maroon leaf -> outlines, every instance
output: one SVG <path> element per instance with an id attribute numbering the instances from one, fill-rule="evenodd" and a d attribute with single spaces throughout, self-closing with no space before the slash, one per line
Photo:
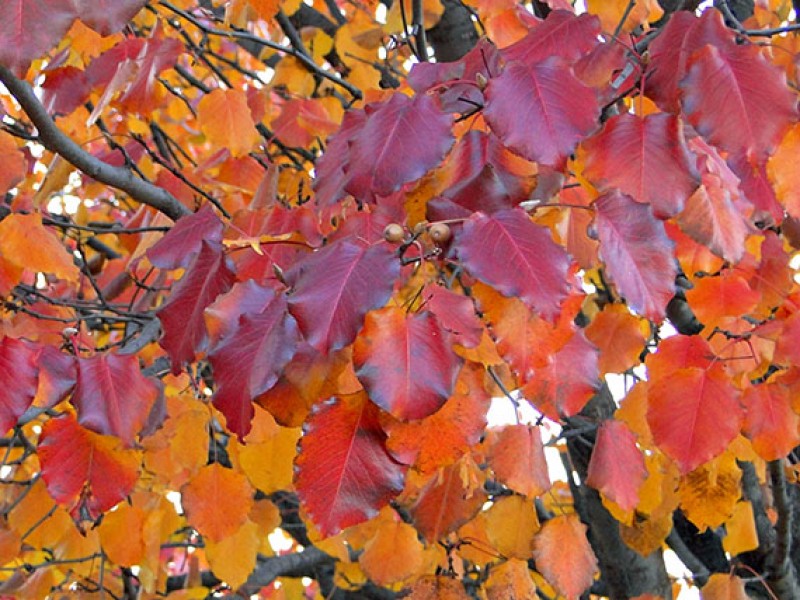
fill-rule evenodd
<path id="1" fill-rule="evenodd" d="M 132 445 L 136 436 L 144 427 L 151 409 L 162 392 L 161 387 L 155 380 L 145 377 L 141 372 L 138 359 L 135 355 L 104 354 L 86 358 L 77 358 L 77 380 L 71 402 L 77 410 L 78 422 L 86 428 L 98 433 L 117 436 L 128 446 Z"/>
<path id="2" fill-rule="evenodd" d="M 530 196 L 533 186 L 533 165 L 515 155 L 502 145 L 495 135 L 475 130 L 466 133 L 457 143 L 442 171 L 446 173 L 447 178 L 442 196 L 472 212 L 479 210 L 489 213 L 511 207 Z"/>
<path id="3" fill-rule="evenodd" d="M 667 236 L 662 222 L 654 218 L 650 207 L 637 203 L 629 197 L 615 190 L 600 197 L 595 202 L 597 227 L 600 244 L 600 255 L 606 266 L 607 273 L 616 285 L 620 293 L 637 313 L 653 320 L 660 321 L 664 318 L 666 306 L 674 294 L 674 278 L 677 272 L 673 255 L 673 244 Z"/>
<path id="4" fill-rule="evenodd" d="M 422 419 L 436 412 L 446 401 L 452 393 L 462 361 L 452 350 L 449 343 L 449 336 L 430 312 L 409 314 L 403 309 L 393 307 L 367 313 L 364 328 L 356 340 L 353 352 L 353 361 L 357 376 L 364 386 L 371 400 L 384 410 L 401 420 L 411 420 Z"/>
<path id="5" fill-rule="evenodd" d="M 510 62 L 501 75 L 490 81 L 485 93 L 487 101 L 484 111 L 485 120 L 506 146 L 525 158 L 548 165 L 561 165 L 572 152 L 579 141 L 596 127 L 599 114 L 599 107 L 594 92 L 577 79 L 559 59 L 554 57 L 529 66 L 519 62 Z"/>
<path id="6" fill-rule="evenodd" d="M 308 514 L 323 534 L 331 535 L 346 527 L 368 520 L 402 490 L 406 468 L 391 457 L 386 448 L 386 436 L 378 421 L 379 409 L 362 393 L 325 402 L 312 415 L 299 445 L 299 452 L 296 461 L 295 484 L 299 498 Z"/>
<path id="7" fill-rule="evenodd" d="M 294 318 L 288 314 L 286 296 L 269 290 L 272 296 L 263 310 L 257 314 L 246 314 L 239 319 L 238 327 L 226 337 L 225 341 L 209 354 L 209 360 L 212 366 L 218 389 L 214 397 L 214 404 L 225 416 L 228 429 L 241 439 L 249 432 L 254 412 L 252 400 L 275 385 L 283 369 L 295 354 L 300 337 Z"/>
<path id="8" fill-rule="evenodd" d="M 548 230 L 532 222 L 522 209 L 509 209 L 489 215 L 477 212 L 467 221 L 455 242 L 460 259 L 470 273 L 509 297 L 518 297 L 529 306 L 549 318 L 553 318 L 559 313 L 559 306 L 567 293 L 567 271 L 569 267 L 569 257 L 561 247 L 554 243 Z"/>
<path id="9" fill-rule="evenodd" d="M 159 268 L 166 269 L 185 268 L 200 250 L 203 242 L 221 242 L 224 225 L 217 216 L 209 202 L 195 213 L 179 220 L 172 229 L 168 232 L 146 252 L 148 258 L 153 265 Z"/>
<path id="10" fill-rule="evenodd" d="M 81 21 L 102 35 L 107 36 L 121 30 L 145 5 L 148 0 L 75 0 L 78 13 Z"/>
<path id="11" fill-rule="evenodd" d="M 91 91 L 88 79 L 85 72 L 73 66 L 66 66 L 46 73 L 46 78 L 42 86 L 42 102 L 49 114 L 57 113 L 63 115 L 67 115 L 87 101 Z"/>
<path id="12" fill-rule="evenodd" d="M 135 76 L 126 89 L 116 101 L 122 110 L 128 111 L 142 115 L 148 115 L 160 105 L 160 95 L 155 92 L 161 85 L 158 80 L 158 75 L 163 71 L 174 66 L 177 59 L 184 49 L 183 43 L 174 38 L 162 38 L 154 37 L 147 40 L 141 50 L 135 58 L 136 66 Z"/>
<path id="13" fill-rule="evenodd" d="M 373 245 L 368 245 L 358 240 L 350 238 L 335 242 L 299 261 L 286 274 L 286 279 L 294 288 L 289 300 L 289 307 L 307 341 L 314 347 L 324 353 L 342 348 L 352 342 L 362 325 L 364 315 L 369 311 L 384 305 L 391 294 L 394 282 L 400 271 L 400 264 L 392 247 L 384 242 Z"/>
<path id="14" fill-rule="evenodd" d="M 339 130 L 329 138 L 325 151 L 315 164 L 315 177 L 312 185 L 315 192 L 317 203 L 323 207 L 332 205 L 346 195 L 345 188 L 349 180 L 349 176 L 345 171 L 345 166 L 349 161 L 350 144 L 355 135 L 359 133 L 367 118 L 366 113 L 360 109 L 352 109 L 345 113 Z"/>
<path id="15" fill-rule="evenodd" d="M 673 216 L 682 210 L 685 202 L 698 186 L 698 179 L 693 160 L 684 138 L 682 123 L 677 117 L 666 114 L 652 114 L 642 118 L 626 113 L 610 118 L 601 131 L 584 142 L 582 146 L 586 153 L 586 166 L 583 174 L 602 191 L 617 188 L 638 202 L 650 204 L 657 216 L 665 218 Z"/>
<path id="16" fill-rule="evenodd" d="M 648 66 L 645 91 L 663 110 L 676 113 L 680 110 L 680 91 L 678 85 L 685 75 L 690 56 L 696 51 L 708 44 L 723 48 L 735 45 L 735 36 L 732 30 L 725 26 L 719 10 L 705 10 L 698 19 L 692 12 L 684 11 L 675 12 L 666 25 L 650 46 L 650 59 Z"/>
<path id="17" fill-rule="evenodd" d="M 515 60 L 533 66 L 550 57 L 555 56 L 561 57 L 571 64 L 599 44 L 600 26 L 599 18 L 595 15 L 583 14 L 579 16 L 565 10 L 553 10 L 542 23 L 532 28 L 524 38 L 510 46 L 503 49 L 501 54 L 508 60 Z"/>
<path id="18" fill-rule="evenodd" d="M 394 94 L 387 102 L 366 106 L 367 119 L 360 130 L 353 136 L 349 154 L 349 166 L 347 173 L 350 179 L 346 190 L 361 200 L 368 201 L 376 194 L 385 196 L 397 190 L 404 184 L 418 179 L 441 162 L 455 140 L 451 130 L 453 115 L 443 112 L 431 96 L 421 95 L 410 98 L 403 94 Z"/>
<path id="19" fill-rule="evenodd" d="M 425 308 L 433 313 L 443 328 L 453 334 L 456 343 L 468 348 L 473 348 L 479 344 L 483 333 L 483 326 L 476 313 L 476 308 L 472 299 L 464 295 L 453 292 L 442 286 L 436 285 L 429 285 L 424 292 Z"/>
<path id="20" fill-rule="evenodd" d="M 170 354 L 173 374 L 179 374 L 184 363 L 193 361 L 195 352 L 201 351 L 207 343 L 208 336 L 204 321 L 204 309 L 214 301 L 216 297 L 230 289 L 235 277 L 226 264 L 226 260 L 220 246 L 203 241 L 201 251 L 194 259 L 181 280 L 175 285 L 169 298 L 160 308 L 157 313 L 165 332 L 159 344 Z"/>
<path id="21" fill-rule="evenodd" d="M 75 6 L 72 0 L 3 0 L 0 4 L 0 63 L 12 70 L 20 77 L 24 77 L 30 63 L 52 48 L 67 32 L 76 16 Z"/>
<path id="22" fill-rule="evenodd" d="M 121 64 L 128 60 L 135 60 L 142 52 L 146 44 L 146 40 L 142 38 L 126 38 L 121 41 L 111 48 L 92 60 L 86 70 L 86 74 L 92 87 L 106 86 L 110 83 L 116 74 Z"/>
<path id="23" fill-rule="evenodd" d="M 39 372 L 37 361 L 39 349 L 31 344 L 9 337 L 4 337 L 0 342 L 0 386 L 4 390 L 0 400 L 0 430 L 4 433 L 16 424 L 18 419 L 30 406 L 37 392 L 37 380 Z"/>
<path id="24" fill-rule="evenodd" d="M 204 310 L 204 316 L 209 338 L 209 348 L 214 348 L 222 342 L 239 327 L 239 318 L 245 315 L 254 315 L 262 312 L 275 298 L 275 290 L 269 287 L 260 285 L 251 279 L 244 282 L 237 282 L 228 293 L 222 295 Z"/>
<path id="25" fill-rule="evenodd" d="M 71 414 L 48 420 L 42 427 L 37 453 L 41 464 L 41 474 L 50 495 L 58 502 L 68 508 L 74 520 L 79 523 L 87 519 L 95 520 L 131 493 L 139 475 L 138 469 L 140 461 L 135 451 L 120 449 L 118 440 L 90 432 L 79 425 Z"/>
<path id="26" fill-rule="evenodd" d="M 43 406 L 52 407 L 64 400 L 73 389 L 77 380 L 77 364 L 76 359 L 73 355 L 64 353 L 52 346 L 43 346 L 37 357 L 37 364 L 39 368 L 38 386 L 37 395 Z"/>
<path id="27" fill-rule="evenodd" d="M 731 153 L 748 152 L 760 157 L 770 154 L 779 141 L 785 129 L 797 116 L 795 94 L 787 86 L 784 72 L 767 61 L 756 45 L 727 47 L 723 49 L 707 46 L 693 55 L 686 77 L 681 83 L 684 110 L 693 126 L 712 143 Z"/>

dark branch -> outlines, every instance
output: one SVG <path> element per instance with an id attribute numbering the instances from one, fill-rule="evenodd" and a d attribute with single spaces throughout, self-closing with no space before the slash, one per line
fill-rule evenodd
<path id="1" fill-rule="evenodd" d="M 96 180 L 126 193 L 130 198 L 154 208 L 175 220 L 192 212 L 167 191 L 135 176 L 127 169 L 110 165 L 91 155 L 61 131 L 55 124 L 28 84 L 17 78 L 6 66 L 0 65 L 0 80 L 17 101 L 39 131 L 39 140 L 45 148 L 61 156 L 75 167 Z"/>

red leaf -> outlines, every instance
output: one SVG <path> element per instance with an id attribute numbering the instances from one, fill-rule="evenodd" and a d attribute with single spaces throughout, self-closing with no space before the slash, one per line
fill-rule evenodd
<path id="1" fill-rule="evenodd" d="M 792 400 L 788 387 L 778 384 L 769 383 L 748 388 L 744 393 L 743 400 L 746 411 L 744 423 L 744 433 L 752 441 L 754 450 L 765 460 L 770 461 L 781 459 L 789 454 L 800 442 L 800 417 L 792 408 Z"/>
<path id="2" fill-rule="evenodd" d="M 42 102 L 48 113 L 69 114 L 88 100 L 91 91 L 88 79 L 85 72 L 72 65 L 46 72 L 46 78 L 42 86 Z"/>
<path id="3" fill-rule="evenodd" d="M 532 222 L 522 209 L 508 209 L 488 215 L 478 212 L 467 220 L 455 243 L 459 257 L 469 271 L 479 279 L 494 287 L 507 297 L 518 297 L 529 306 L 549 318 L 553 318 L 559 313 L 559 306 L 567 293 L 567 273 L 569 266 L 569 257 L 561 247 L 554 243 L 547 229 Z"/>
<path id="4" fill-rule="evenodd" d="M 40 402 L 47 407 L 52 407 L 65 399 L 75 386 L 77 377 L 77 362 L 74 356 L 62 352 L 53 346 L 43 346 L 37 357 L 37 364 L 39 368 L 38 386 L 37 395 Z"/>
<path id="5" fill-rule="evenodd" d="M 78 15 L 83 22 L 103 36 L 107 36 L 121 30 L 145 5 L 148 0 L 75 0 Z"/>
<path id="6" fill-rule="evenodd" d="M 549 490 L 551 486 L 540 428 L 523 425 L 512 425 L 496 429 L 492 429 L 487 432 L 487 441 L 490 445 L 488 463 L 499 481 L 513 490 L 529 497 L 535 497 L 543 494 Z"/>
<path id="7" fill-rule="evenodd" d="M 685 202 L 697 187 L 698 179 L 692 156 L 685 142 L 682 124 L 677 117 L 666 114 L 650 114 L 643 119 L 625 112 L 608 120 L 601 132 L 586 140 L 582 145 L 586 153 L 586 166 L 583 175 L 603 191 L 614 187 L 641 203 L 650 204 L 657 216 L 665 218 L 673 216 L 682 210 Z"/>
<path id="8" fill-rule="evenodd" d="M 519 41 L 503 49 L 501 54 L 508 60 L 516 60 L 531 66 L 553 56 L 559 56 L 571 64 L 591 51 L 599 42 L 600 22 L 597 16 L 585 13 L 579 16 L 565 10 L 553 10 L 542 23 L 530 29 L 529 33 Z"/>
<path id="9" fill-rule="evenodd" d="M 681 85 L 683 92 L 683 106 L 689 120 L 699 132 L 720 148 L 733 153 L 748 152 L 760 157 L 769 154 L 779 142 L 785 129 L 797 116 L 795 94 L 787 88 L 785 74 L 780 69 L 768 62 L 756 45 L 727 47 L 723 50 L 708 45 L 696 53 L 692 59 L 687 74 Z"/>
<path id="10" fill-rule="evenodd" d="M 5 337 L 0 342 L 0 387 L 4 390 L 0 399 L 0 430 L 4 433 L 16 424 L 18 420 L 31 404 L 36 394 L 39 369 L 37 362 L 39 349 L 32 345 L 13 338 Z"/>
<path id="11" fill-rule="evenodd" d="M 123 111 L 128 111 L 142 115 L 147 115 L 160 106 L 160 100 L 162 92 L 157 77 L 163 71 L 174 66 L 179 56 L 184 50 L 183 44 L 175 38 L 149 38 L 136 57 L 136 75 L 116 102 Z"/>
<path id="12" fill-rule="evenodd" d="M 753 217 L 754 222 L 771 218 L 773 224 L 780 224 L 784 216 L 784 209 L 778 201 L 774 188 L 767 176 L 766 159 L 759 159 L 751 155 L 740 154 L 729 158 L 727 162 L 732 170 L 741 179 L 740 188 L 742 193 L 755 207 L 756 213 Z"/>
<path id="13" fill-rule="evenodd" d="M 353 349 L 353 361 L 357 376 L 364 386 L 371 400 L 381 408 L 401 420 L 411 420 L 422 419 L 436 412 L 446 401 L 452 393 L 462 361 L 451 349 L 447 333 L 432 314 L 426 311 L 409 315 L 402 308 L 388 308 L 367 313 L 364 328 L 357 338 Z"/>
<path id="14" fill-rule="evenodd" d="M 144 376 L 140 371 L 138 359 L 135 355 L 102 354 L 87 358 L 77 358 L 77 380 L 72 399 L 73 404 L 77 410 L 79 424 L 101 434 L 118 436 L 127 446 L 132 445 L 135 437 L 144 426 L 151 409 L 161 393 L 161 387 L 155 381 Z"/>
<path id="15" fill-rule="evenodd" d="M 394 94 L 386 103 L 367 105 L 367 120 L 353 137 L 349 153 L 349 168 L 346 172 L 351 179 L 346 189 L 360 200 L 371 200 L 374 194 L 385 196 L 397 190 L 404 184 L 418 179 L 441 162 L 453 144 L 454 138 L 451 130 L 453 116 L 442 111 L 431 96 L 421 95 L 410 98 L 403 94 Z"/>
<path id="16" fill-rule="evenodd" d="M 329 138 L 324 152 L 315 165 L 315 177 L 312 186 L 315 192 L 317 203 L 323 207 L 332 205 L 346 195 L 345 188 L 349 181 L 349 177 L 345 170 L 345 166 L 349 161 L 350 144 L 354 138 L 361 130 L 367 118 L 365 112 L 360 109 L 353 109 L 346 112 L 338 132 Z"/>
<path id="17" fill-rule="evenodd" d="M 598 490 L 626 511 L 634 510 L 639 501 L 639 489 L 648 475 L 643 454 L 636 445 L 636 438 L 627 426 L 620 421 L 609 419 L 600 425 L 588 468 L 587 484 Z"/>
<path id="18" fill-rule="evenodd" d="M 295 320 L 288 312 L 285 295 L 272 293 L 272 297 L 259 314 L 245 314 L 238 320 L 238 327 L 227 336 L 224 341 L 208 355 L 219 388 L 214 397 L 214 404 L 225 416 L 228 429 L 242 438 L 249 432 L 254 412 L 252 400 L 274 386 L 283 369 L 295 353 L 300 337 Z"/>
<path id="19" fill-rule="evenodd" d="M 193 361 L 196 351 L 201 351 L 207 343 L 207 334 L 204 322 L 204 309 L 214 301 L 216 297 L 230 289 L 235 279 L 234 275 L 227 266 L 225 257 L 220 246 L 203 241 L 201 251 L 194 259 L 181 280 L 175 285 L 169 298 L 160 308 L 157 313 L 165 332 L 159 344 L 170 354 L 173 374 L 179 374 L 184 363 Z"/>
<path id="20" fill-rule="evenodd" d="M 629 197 L 615 190 L 597 199 L 595 203 L 597 228 L 600 244 L 600 254 L 609 275 L 631 308 L 641 315 L 657 321 L 663 320 L 666 306 L 674 294 L 674 279 L 677 272 L 673 255 L 673 244 L 666 235 L 663 223 L 654 218 L 650 207 L 635 202 Z"/>
<path id="21" fill-rule="evenodd" d="M 647 419 L 657 446 L 677 463 L 682 473 L 689 472 L 722 453 L 739 433 L 743 412 L 738 393 L 721 369 L 689 367 L 672 372 L 667 378 L 651 381 L 648 390 L 648 406 Z"/>
<path id="22" fill-rule="evenodd" d="M 548 165 L 560 166 L 573 151 L 580 140 L 597 126 L 599 108 L 594 91 L 580 82 L 560 60 L 554 57 L 529 66 L 519 62 L 510 62 L 499 77 L 491 79 L 485 92 L 487 102 L 483 114 L 486 121 L 507 147 L 527 159 Z"/>
<path id="23" fill-rule="evenodd" d="M 239 328 L 240 317 L 247 315 L 255 315 L 261 313 L 275 297 L 275 290 L 270 287 L 260 285 L 251 279 L 243 282 L 237 282 L 230 291 L 221 296 L 204 310 L 204 316 L 209 338 L 209 348 L 214 349 L 230 335 Z"/>
<path id="24" fill-rule="evenodd" d="M 76 16 L 73 0 L 3 0 L 0 4 L 0 62 L 21 77 L 24 77 L 30 63 L 55 46 L 61 38 L 65 36 Z"/>
<path id="25" fill-rule="evenodd" d="M 678 85 L 685 75 L 690 56 L 696 51 L 708 44 L 723 48 L 735 45 L 735 36 L 732 30 L 725 26 L 719 10 L 705 10 L 699 18 L 689 11 L 680 11 L 673 14 L 666 25 L 650 46 L 650 60 L 648 64 L 646 83 L 646 92 L 663 110 L 676 113 L 680 110 L 680 90 Z"/>
<path id="26" fill-rule="evenodd" d="M 147 250 L 147 257 L 154 266 L 164 269 L 170 269 L 185 268 L 200 251 L 204 241 L 209 242 L 221 242 L 224 225 L 214 211 L 209 202 L 195 213 L 179 220 L 160 240 Z"/>
<path id="27" fill-rule="evenodd" d="M 531 402 L 539 410 L 552 419 L 556 420 L 577 414 L 585 405 L 598 388 L 599 382 L 599 373 L 596 348 L 588 341 L 581 330 L 577 330 L 567 343 L 556 352 L 547 356 L 548 364 L 542 368 L 536 369 L 534 375 L 522 388 L 523 396 Z"/>
<path id="28" fill-rule="evenodd" d="M 709 343 L 703 338 L 699 336 L 684 336 L 680 335 L 667 338 L 660 343 L 657 352 L 648 354 L 646 361 L 648 376 L 649 380 L 665 380 L 678 370 L 691 367 L 707 369 L 716 361 L 716 357 Z"/>
<path id="29" fill-rule="evenodd" d="M 41 473 L 50 495 L 59 503 L 66 506 L 76 521 L 95 520 L 122 500 L 131 492 L 138 478 L 139 459 L 136 452 L 120 448 L 118 440 L 90 432 L 79 425 L 71 415 L 51 419 L 43 425 L 37 452 L 41 465 Z"/>
<path id="30" fill-rule="evenodd" d="M 476 314 L 476 308 L 473 300 L 469 297 L 459 294 L 439 285 L 429 285 L 424 292 L 425 307 L 433 313 L 443 328 L 453 334 L 455 342 L 467 348 L 473 348 L 480 343 L 483 331 L 483 326 Z"/>
<path id="31" fill-rule="evenodd" d="M 290 311 L 296 319 L 307 341 L 323 353 L 339 349 L 351 343 L 362 326 L 364 315 L 369 311 L 384 305 L 391 294 L 394 282 L 400 271 L 400 264 L 392 247 L 386 243 L 368 245 L 358 240 L 350 238 L 338 241 L 300 260 L 286 273 L 285 278 L 294 288 L 289 298 Z"/>
<path id="32" fill-rule="evenodd" d="M 346 527 L 368 520 L 402 490 L 406 468 L 395 461 L 386 450 L 386 436 L 378 422 L 379 409 L 362 393 L 325 402 L 312 414 L 300 443 L 299 453 L 296 462 L 295 484 L 301 501 L 312 520 L 324 535 L 331 535 Z"/>

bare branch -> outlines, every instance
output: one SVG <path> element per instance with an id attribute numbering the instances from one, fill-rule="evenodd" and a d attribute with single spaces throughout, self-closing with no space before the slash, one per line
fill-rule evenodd
<path id="1" fill-rule="evenodd" d="M 175 220 L 192 212 L 172 196 L 169 192 L 135 176 L 127 169 L 110 165 L 93 156 L 62 132 L 55 124 L 28 83 L 17 78 L 7 67 L 0 65 L 0 80 L 17 101 L 39 132 L 39 141 L 49 150 L 61 156 L 75 167 L 96 180 L 126 193 L 132 199 L 156 209 Z"/>

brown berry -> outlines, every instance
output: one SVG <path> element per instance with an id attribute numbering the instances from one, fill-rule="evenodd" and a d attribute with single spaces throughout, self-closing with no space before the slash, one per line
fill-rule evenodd
<path id="1" fill-rule="evenodd" d="M 451 229 L 447 224 L 443 223 L 437 223 L 430 226 L 429 231 L 430 236 L 433 241 L 437 243 L 443 243 L 449 240 L 451 236 Z"/>
<path id="2" fill-rule="evenodd" d="M 399 243 L 404 240 L 405 234 L 404 230 L 402 226 L 396 223 L 389 223 L 385 228 L 383 234 L 384 239 L 388 242 L 393 243 Z"/>

